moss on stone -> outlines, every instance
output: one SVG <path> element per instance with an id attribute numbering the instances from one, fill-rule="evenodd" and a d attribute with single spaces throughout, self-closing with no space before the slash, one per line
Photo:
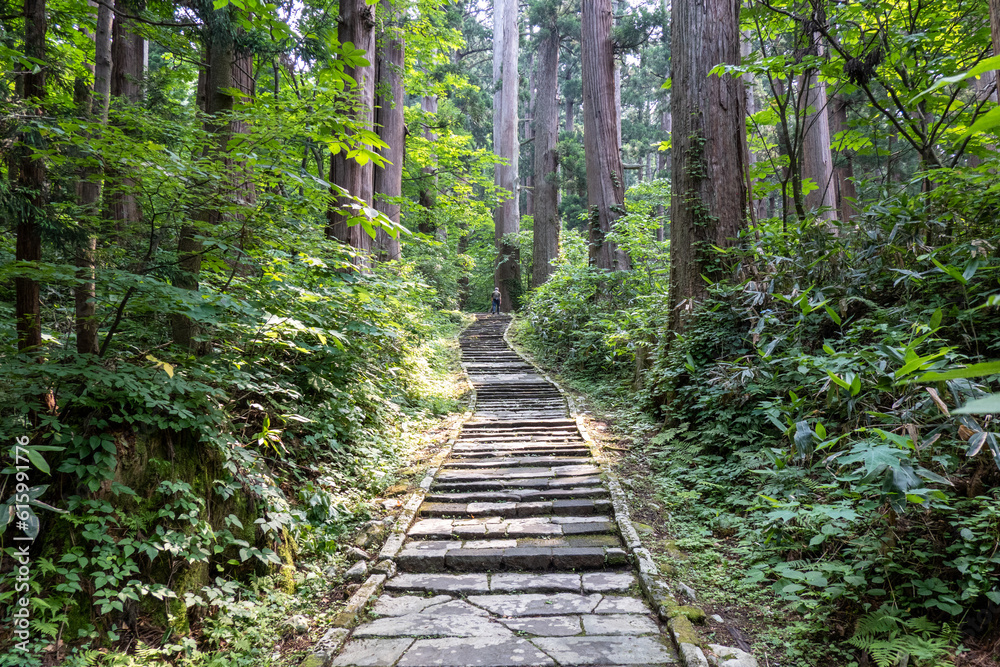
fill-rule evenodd
<path id="1" fill-rule="evenodd" d="M 670 620 L 669 625 L 675 640 L 679 644 L 686 643 L 698 646 L 701 642 L 700 637 L 691 622 L 686 616 L 680 615 Z"/>
<path id="2" fill-rule="evenodd" d="M 699 607 L 685 605 L 673 607 L 668 613 L 670 618 L 675 618 L 681 616 L 685 617 L 693 623 L 701 625 L 705 623 L 706 619 L 706 613 Z"/>

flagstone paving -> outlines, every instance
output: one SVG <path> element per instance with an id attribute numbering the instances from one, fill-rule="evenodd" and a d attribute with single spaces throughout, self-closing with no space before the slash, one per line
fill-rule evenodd
<path id="1" fill-rule="evenodd" d="M 399 571 L 389 578 L 365 621 L 356 627 L 331 664 L 337 667 L 483 667 L 680 665 L 672 644 L 641 595 L 616 526 L 609 493 L 559 390 L 510 349 L 502 337 L 510 321 L 506 316 L 481 316 L 460 338 L 464 364 L 476 392 L 476 412 L 464 426 L 444 464 L 439 469 L 395 559 Z"/>

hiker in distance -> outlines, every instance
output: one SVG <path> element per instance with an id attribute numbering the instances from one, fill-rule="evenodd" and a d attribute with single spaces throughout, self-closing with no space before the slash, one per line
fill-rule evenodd
<path id="1" fill-rule="evenodd" d="M 495 287 L 495 288 L 492 294 L 492 304 L 490 314 L 494 313 L 498 314 L 500 313 L 501 293 L 499 287 Z"/>

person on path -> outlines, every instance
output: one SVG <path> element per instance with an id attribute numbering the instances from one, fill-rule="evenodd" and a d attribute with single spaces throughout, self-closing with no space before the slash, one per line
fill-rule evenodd
<path id="1" fill-rule="evenodd" d="M 498 287 L 495 288 L 492 294 L 492 304 L 490 314 L 494 313 L 498 314 L 500 313 L 501 293 Z"/>

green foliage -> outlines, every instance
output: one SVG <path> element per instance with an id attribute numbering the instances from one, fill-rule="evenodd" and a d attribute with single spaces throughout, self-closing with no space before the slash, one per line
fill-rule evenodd
<path id="1" fill-rule="evenodd" d="M 906 619 L 891 614 L 887 609 L 865 615 L 858 619 L 854 634 L 848 641 L 851 645 L 869 652 L 878 667 L 888 667 L 912 661 L 918 667 L 943 667 L 952 663 L 948 658 L 950 645 L 955 641 L 955 629 L 947 625 L 940 627 L 923 617 Z"/>

